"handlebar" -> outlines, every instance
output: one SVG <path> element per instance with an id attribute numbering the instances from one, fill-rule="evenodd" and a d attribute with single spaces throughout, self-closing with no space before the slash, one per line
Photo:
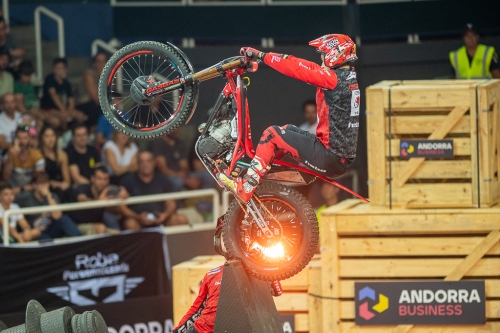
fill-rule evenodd
<path id="1" fill-rule="evenodd" d="M 219 76 L 223 73 L 228 70 L 244 67 L 252 63 L 245 58 L 247 57 L 235 57 L 237 58 L 226 63 L 224 62 L 235 58 L 229 58 L 215 65 L 201 71 L 173 81 L 167 86 L 162 87 L 162 92 L 156 95 L 162 95 L 181 88 L 184 84 L 189 83 L 196 81 L 205 81 Z"/>

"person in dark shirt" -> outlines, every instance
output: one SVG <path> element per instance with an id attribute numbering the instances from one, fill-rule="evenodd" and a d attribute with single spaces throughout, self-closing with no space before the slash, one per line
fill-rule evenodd
<path id="1" fill-rule="evenodd" d="M 73 135 L 72 137 L 72 141 L 65 150 L 68 156 L 70 176 L 74 184 L 87 184 L 90 182 L 90 178 L 96 165 L 101 162 L 101 157 L 97 149 L 89 145 L 88 144 L 88 131 L 86 126 L 82 123 L 77 123 L 72 130 Z"/>
<path id="2" fill-rule="evenodd" d="M 121 207 L 121 213 L 125 218 L 123 222 L 123 229 L 132 230 L 138 230 L 142 227 L 154 227 L 159 225 L 163 225 L 167 226 L 185 224 L 189 223 L 186 216 L 176 213 L 176 204 L 174 200 L 167 200 L 163 202 L 153 202 Z M 153 153 L 149 151 L 141 151 L 137 154 L 138 162 L 138 171 L 127 175 L 121 179 L 120 183 L 127 191 L 132 196 L 156 194 L 172 192 L 170 183 L 166 177 L 160 174 L 155 172 L 155 162 Z"/>
<path id="3" fill-rule="evenodd" d="M 75 108 L 75 101 L 72 92 L 72 88 L 70 82 L 65 78 L 68 70 L 67 64 L 67 60 L 63 58 L 55 58 L 52 65 L 54 71 L 46 77 L 43 88 L 43 95 L 40 104 L 40 108 L 45 111 L 45 118 L 44 120 L 54 127 L 66 130 L 68 121 L 72 119 L 82 122 L 86 120 L 85 114 Z"/>
<path id="4" fill-rule="evenodd" d="M 36 228 L 40 229 L 42 233 L 39 239 L 46 239 L 59 238 L 65 236 L 80 236 L 81 234 L 73 220 L 69 216 L 64 214 L 59 210 L 54 210 L 48 213 L 25 214 L 25 217 L 32 228 Z M 43 171 L 36 171 L 32 177 L 31 184 L 34 190 L 30 191 L 24 192 L 16 196 L 15 203 L 22 207 L 20 208 L 37 206 L 56 205 L 60 202 L 56 194 L 50 191 L 49 175 Z"/>
<path id="5" fill-rule="evenodd" d="M 90 184 L 81 184 L 76 187 L 76 202 L 82 202 L 120 198 L 125 199 L 129 196 L 126 190 L 122 187 L 110 186 L 110 177 L 106 167 L 101 165 L 95 168 L 90 178 Z M 111 212 L 114 207 L 107 208 L 103 207 L 76 211 L 71 211 L 69 214 L 78 225 L 81 232 L 85 234 L 101 234 L 106 232 L 106 223 L 113 229 L 119 229 L 119 224 L 117 220 L 110 223 L 109 219 L 114 219 L 112 214 L 106 214 L 107 211 Z"/>

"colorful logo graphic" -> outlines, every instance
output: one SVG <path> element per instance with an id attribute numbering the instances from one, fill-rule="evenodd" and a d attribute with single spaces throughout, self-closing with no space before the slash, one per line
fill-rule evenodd
<path id="1" fill-rule="evenodd" d="M 403 141 L 402 143 L 401 141 L 401 155 L 403 156 L 407 156 L 412 153 L 414 152 L 414 146 Z"/>
<path id="2" fill-rule="evenodd" d="M 389 308 L 389 299 L 384 295 L 380 293 L 378 296 L 378 303 L 374 305 L 371 309 L 375 310 L 376 312 L 381 313 L 385 311 Z M 359 305 L 359 316 L 365 320 L 369 320 L 373 318 L 376 314 L 368 309 L 369 304 L 368 300 Z M 369 287 L 365 287 L 359 290 L 358 299 L 360 302 L 366 298 L 376 301 L 376 294 L 375 290 Z"/>

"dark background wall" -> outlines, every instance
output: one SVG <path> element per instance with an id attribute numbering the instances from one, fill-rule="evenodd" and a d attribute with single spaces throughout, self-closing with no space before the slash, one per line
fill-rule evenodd
<path id="1" fill-rule="evenodd" d="M 11 23 L 16 24 L 30 24 L 33 20 L 33 10 L 36 5 L 42 4 L 61 14 L 65 18 L 67 55 L 89 55 L 91 39 L 100 38 L 105 40 L 116 36 L 125 44 L 140 40 L 172 41 L 179 46 L 182 38 L 191 37 L 196 38 L 197 48 L 184 50 L 198 71 L 228 57 L 237 55 L 240 47 L 246 45 L 258 46 L 262 37 L 273 37 L 276 44 L 275 48 L 262 50 L 291 54 L 310 60 L 319 62 L 319 58 L 312 48 L 306 46 L 308 41 L 327 33 L 338 32 L 358 36 L 362 42 L 358 47 L 359 60 L 354 64 L 358 72 L 358 80 L 362 91 L 371 84 L 384 80 L 434 79 L 450 76 L 451 72 L 447 53 L 461 46 L 461 33 L 465 23 L 473 22 L 483 35 L 482 42 L 500 49 L 500 2 L 496 0 L 454 0 L 410 1 L 361 5 L 357 5 L 355 0 L 348 0 L 348 6 L 287 6 L 137 7 L 111 7 L 108 0 L 54 0 L 41 2 L 37 0 L 11 0 Z M 316 88 L 283 76 L 262 64 L 259 72 L 247 75 L 252 79 L 248 94 L 251 113 L 253 137 L 255 142 L 266 127 L 273 124 L 299 124 L 303 122 L 301 106 L 306 99 L 314 98 Z M 213 104 L 224 83 L 223 79 L 215 79 L 201 84 L 199 105 L 191 123 L 197 125 L 204 121 L 207 111 Z M 366 175 L 366 132 L 364 114 L 362 114 L 357 160 L 354 167 L 360 174 L 361 193 L 367 196 Z M 406 44 L 407 34 L 420 34 L 421 44 Z M 44 38 L 50 40 L 56 35 L 55 24 L 44 30 Z M 361 108 L 365 109 L 364 97 Z"/>

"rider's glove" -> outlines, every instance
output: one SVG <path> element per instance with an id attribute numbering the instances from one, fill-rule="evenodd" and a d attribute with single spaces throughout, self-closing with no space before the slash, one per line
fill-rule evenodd
<path id="1" fill-rule="evenodd" d="M 248 59 L 255 60 L 259 59 L 262 60 L 265 56 L 266 55 L 265 53 L 250 47 L 242 47 L 240 50 L 240 54 L 248 58 Z"/>

